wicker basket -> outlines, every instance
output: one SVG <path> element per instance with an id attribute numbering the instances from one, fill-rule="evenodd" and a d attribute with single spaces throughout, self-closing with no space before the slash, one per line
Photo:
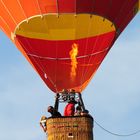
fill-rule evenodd
<path id="1" fill-rule="evenodd" d="M 81 116 L 77 117 L 77 116 L 75 117 L 69 117 L 53 118 L 49 118 L 47 121 L 47 130 L 48 140 L 93 140 L 93 130 L 92 132 L 93 126 L 93 118 L 88 116 Z"/>

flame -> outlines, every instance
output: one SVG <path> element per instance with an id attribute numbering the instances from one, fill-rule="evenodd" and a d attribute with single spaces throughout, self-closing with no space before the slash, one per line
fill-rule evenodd
<path id="1" fill-rule="evenodd" d="M 71 60 L 71 74 L 70 74 L 72 79 L 74 79 L 76 75 L 76 71 L 78 62 L 77 63 L 77 58 L 76 58 L 78 54 L 78 44 L 74 43 L 73 45 L 72 43 L 72 48 L 70 52 L 69 53 Z"/>

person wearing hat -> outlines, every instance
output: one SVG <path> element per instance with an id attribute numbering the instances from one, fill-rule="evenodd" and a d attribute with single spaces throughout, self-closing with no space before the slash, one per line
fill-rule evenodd
<path id="1" fill-rule="evenodd" d="M 92 118 L 94 118 L 90 115 L 88 110 L 85 110 L 81 112 L 81 116 L 87 116 Z"/>
<path id="2" fill-rule="evenodd" d="M 76 110 L 74 116 L 81 116 L 82 108 L 79 104 L 76 108 Z"/>
<path id="3" fill-rule="evenodd" d="M 48 107 L 48 111 L 51 115 L 51 117 L 61 117 L 61 115 L 54 107 L 50 106 Z"/>
<path id="4" fill-rule="evenodd" d="M 64 110 L 64 116 L 74 116 L 75 110 L 75 104 L 77 104 L 77 102 L 76 102 L 74 97 L 73 97 L 71 98 L 70 99 L 70 100 L 66 106 Z"/>

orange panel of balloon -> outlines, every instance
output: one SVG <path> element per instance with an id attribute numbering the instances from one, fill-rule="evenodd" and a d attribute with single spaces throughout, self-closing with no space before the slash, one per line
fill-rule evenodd
<path id="1" fill-rule="evenodd" d="M 139 0 L 69 0 L 27 0 L 7 0 L 0 0 L 0 27 L 3 32 L 9 37 L 38 73 L 43 80 L 50 89 L 55 93 L 59 92 L 63 89 L 74 89 L 78 92 L 81 92 L 88 84 L 92 78 L 115 41 L 128 24 L 133 18 L 139 10 Z"/>

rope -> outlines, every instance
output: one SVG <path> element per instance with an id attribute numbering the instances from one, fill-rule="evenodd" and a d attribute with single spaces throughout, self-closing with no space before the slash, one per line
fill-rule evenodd
<path id="1" fill-rule="evenodd" d="M 22 5 L 19 0 L 17 0 L 17 2 L 21 9 L 23 14 L 27 20 L 28 23 L 28 17 L 25 12 L 24 7 L 23 9 Z"/>
<path id="2" fill-rule="evenodd" d="M 1 21 L 5 24 L 10 32 L 12 32 L 12 30 L 5 20 L 4 20 L 2 16 L 0 16 Z M 2 29 L 5 30 L 4 28 Z M 1 26 L 1 28 L 2 28 L 2 27 Z M 5 32 L 6 32 L 7 31 L 5 31 Z"/>
<path id="3" fill-rule="evenodd" d="M 98 41 L 99 37 L 99 36 L 98 34 L 96 39 L 93 43 L 92 54 L 96 48 L 97 47 L 95 47 Z M 84 70 L 83 75 L 83 77 L 82 82 L 85 78 L 86 76 L 86 72 L 87 74 L 89 70 L 87 66 Z M 87 62 L 87 64 L 90 64 L 92 56 L 91 54 Z M 96 60 L 95 58 L 97 58 L 97 55 L 100 53 L 96 52 L 94 52 L 98 54 L 96 55 L 95 56 L 93 59 L 93 63 L 95 59 Z M 107 47 L 107 48 L 105 51 L 103 50 L 104 53 L 106 51 L 109 50 L 109 47 Z M 98 33 L 102 30 L 101 27 L 98 31 Z M 96 25 L 97 27 L 99 26 L 97 25 Z M 90 17 L 93 18 L 95 17 Z M 92 18 L 91 21 L 92 23 Z M 100 45 L 99 48 L 101 47 Z M 91 30 L 91 27 L 90 28 Z M 88 44 L 87 43 L 87 45 L 88 45 Z M 84 62 L 85 64 L 85 61 Z"/>
<path id="4" fill-rule="evenodd" d="M 58 78 L 57 74 L 58 64 L 58 58 L 57 60 L 58 56 L 58 42 L 56 40 L 55 44 L 56 50 L 56 55 L 55 68 L 54 66 L 55 70 L 55 78 L 54 85 L 57 93 L 58 93 L 57 82 L 57 76 Z M 59 14 L 58 11 L 59 13 L 58 8 L 58 0 L 57 3 L 57 15 L 58 13 L 57 18 L 59 18 Z M 53 22 L 54 26 L 56 25 L 54 24 Z M 57 19 L 57 21 L 58 21 L 58 20 Z"/>
<path id="5" fill-rule="evenodd" d="M 1 0 L 1 2 L 7 12 L 12 19 L 15 25 L 17 25 L 18 24 L 15 19 L 12 15 L 9 10 L 6 6 L 4 2 Z"/>
<path id="6" fill-rule="evenodd" d="M 119 13 L 115 19 L 114 18 L 113 23 L 117 20 L 117 18 L 121 16 L 122 14 L 122 11 L 125 6 L 126 8 L 128 4 L 128 2 L 126 1 L 122 4 L 124 5 L 122 6 L 120 11 L 121 11 L 120 13 L 119 11 Z M 83 72 L 82 78 L 81 81 L 82 82 L 85 77 L 85 74 L 89 72 L 87 71 L 89 71 L 86 67 Z M 96 47 L 96 43 L 98 39 L 98 37 L 97 37 L 95 42 L 94 44 Z M 110 0 L 110 8 L 112 4 L 112 0 Z M 91 60 L 91 56 L 88 61 L 89 64 Z M 113 45 L 110 45 L 110 48 L 107 50 L 109 51 L 111 47 Z M 107 14 L 108 12 L 109 14 L 110 9 L 109 7 Z M 93 60 L 93 61 L 96 60 L 96 55 L 94 59 Z M 92 51 L 93 53 L 94 50 L 94 46 Z M 87 43 L 86 45 L 86 50 L 87 48 Z M 100 63 L 104 60 L 102 58 L 102 61 Z M 128 16 L 128 15 L 127 14 L 127 16 Z M 103 19 L 103 21 L 104 21 L 104 20 Z M 113 42 L 113 41 L 112 40 L 112 42 Z M 105 56 L 104 55 L 104 57 L 105 57 Z M 81 85 L 82 85 L 82 84 L 81 83 Z"/>
<path id="7" fill-rule="evenodd" d="M 95 124 L 101 128 L 101 129 L 110 134 L 116 136 L 123 137 L 127 137 L 135 135 L 139 133 L 140 133 L 140 130 L 138 130 L 134 132 L 127 134 L 121 134 L 115 133 L 109 130 L 108 130 L 101 125 L 96 121 L 94 119 Z"/>
<path id="8" fill-rule="evenodd" d="M 45 77 L 49 78 L 48 79 L 52 84 L 55 88 L 56 90 L 57 91 L 56 87 L 55 86 L 55 85 L 52 80 L 48 75 L 46 76 L 46 73 L 41 63 L 38 63 L 35 58 L 32 57 L 32 58 L 36 64 L 44 74 Z M 28 56 L 28 52 L 30 52 L 25 48 L 23 43 L 19 40 L 19 42 L 25 51 Z M 27 41 L 29 40 L 25 38 L 25 40 L 30 48 L 32 50 L 33 50 L 31 45 L 29 41 Z M 39 60 L 38 58 L 39 62 L 41 61 Z"/>
<path id="9" fill-rule="evenodd" d="M 40 5 L 38 0 L 36 0 L 38 8 L 39 11 L 41 16 L 43 17 L 43 16 Z"/>
<path id="10" fill-rule="evenodd" d="M 71 60 L 71 58 L 70 57 L 66 58 L 50 57 L 39 56 L 34 54 L 29 53 L 26 55 L 30 56 L 42 59 L 53 60 Z M 103 53 L 109 50 L 109 47 L 105 48 L 104 50 L 100 51 L 90 54 L 76 57 L 77 59 L 90 57 L 98 54 Z"/>
<path id="11" fill-rule="evenodd" d="M 86 69 L 84 66 L 81 70 L 82 72 L 80 83 L 81 85 L 80 89 L 82 92 L 82 85 L 84 82 L 83 81 L 85 77 L 85 73 Z M 88 48 L 88 43 L 89 39 L 87 37 L 86 39 L 85 46 L 84 55 L 86 55 Z M 92 21 L 91 19 L 92 17 L 88 20 L 90 20 L 88 26 L 87 31 L 88 29 L 87 34 L 88 37 L 90 32 Z M 84 58 L 83 64 L 85 64 L 86 60 L 86 58 Z M 90 55 L 90 57 L 91 57 L 91 56 Z M 89 59 L 90 59 L 90 58 L 89 57 Z"/>
<path id="12" fill-rule="evenodd" d="M 55 78 L 54 81 L 53 80 L 49 78 L 50 81 L 50 80 L 54 87 L 56 91 L 58 93 L 58 88 L 57 88 L 57 84 L 56 83 L 57 83 L 57 75 L 56 75 L 56 71 L 57 71 L 57 64 L 58 64 L 58 60 L 57 59 L 58 58 L 58 45 L 57 45 L 57 41 L 55 42 L 55 47 L 56 47 L 56 57 L 52 59 L 47 59 L 47 60 L 56 60 L 55 67 L 54 67 L 55 68 Z M 26 54 L 32 57 L 35 57 L 40 59 L 44 59 L 44 57 L 41 56 L 35 55 L 34 54 Z M 48 30 L 47 28 L 48 27 L 48 24 L 47 24 L 47 19 L 44 19 L 45 21 L 44 24 L 46 25 L 41 27 L 43 27 L 42 30 L 45 30 L 43 28 L 46 28 Z M 41 12 L 42 16 L 44 15 Z M 47 57 L 47 58 L 51 58 L 51 57 Z M 55 24 L 53 23 L 54 26 Z M 38 4 L 39 4 L 39 1 Z M 46 57 L 45 57 L 46 60 Z M 38 1 L 38 0 L 37 0 Z M 40 7 L 40 6 L 39 6 Z M 40 9 L 41 9 L 41 8 Z M 43 19 L 42 19 L 43 20 Z M 55 59 L 56 58 L 56 59 Z M 40 60 L 39 61 L 40 61 Z"/>

